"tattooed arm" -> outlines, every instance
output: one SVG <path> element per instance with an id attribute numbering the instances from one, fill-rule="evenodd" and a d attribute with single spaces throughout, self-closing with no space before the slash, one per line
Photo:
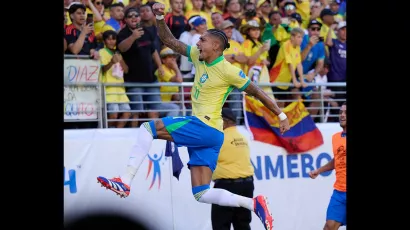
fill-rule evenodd
<path id="1" fill-rule="evenodd" d="M 290 129 L 289 120 L 286 116 L 278 106 L 275 100 L 273 100 L 261 89 L 252 82 L 251 82 L 245 90 L 244 90 L 246 93 L 255 97 L 261 101 L 265 107 L 272 111 L 274 114 L 278 116 L 280 120 L 279 125 L 280 132 L 283 136 L 283 132 L 284 133 Z"/>
<path id="2" fill-rule="evenodd" d="M 161 40 L 165 45 L 174 51 L 182 55 L 186 56 L 187 54 L 187 45 L 181 42 L 173 36 L 173 35 L 166 24 L 164 18 L 158 20 L 158 17 L 156 20 L 156 25 L 158 29 L 158 33 Z M 165 5 L 161 3 L 155 3 L 152 7 L 154 14 L 159 16 L 160 15 L 164 16 Z"/>
<path id="3" fill-rule="evenodd" d="M 251 82 L 248 87 L 244 90 L 246 93 L 255 97 L 261 101 L 264 105 L 267 108 L 273 112 L 274 114 L 279 115 L 282 111 L 278 106 L 276 102 L 269 97 L 264 91 L 252 82 Z"/>
<path id="4" fill-rule="evenodd" d="M 159 36 L 162 42 L 168 47 L 178 53 L 185 56 L 187 55 L 187 45 L 176 39 L 171 32 L 165 22 L 165 20 L 158 20 L 157 18 L 157 25 Z"/>

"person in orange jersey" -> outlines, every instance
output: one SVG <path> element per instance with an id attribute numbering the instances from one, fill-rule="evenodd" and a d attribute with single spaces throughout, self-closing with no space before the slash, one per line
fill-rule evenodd
<path id="1" fill-rule="evenodd" d="M 339 121 L 340 125 L 343 129 L 343 131 L 335 133 L 332 137 L 332 142 L 333 148 L 334 158 L 325 165 L 309 173 L 310 177 L 314 179 L 321 173 L 335 169 L 336 173 L 336 180 L 334 184 L 334 190 L 329 203 L 326 216 L 326 222 L 323 230 L 337 230 L 341 226 L 346 225 L 346 191 L 347 193 L 346 184 L 346 103 L 345 101 L 340 110 L 339 115 Z"/>

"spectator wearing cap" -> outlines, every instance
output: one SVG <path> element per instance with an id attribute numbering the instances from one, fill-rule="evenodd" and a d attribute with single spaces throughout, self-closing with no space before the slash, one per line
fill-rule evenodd
<path id="1" fill-rule="evenodd" d="M 118 33 L 124 26 L 123 19 L 124 21 L 124 6 L 121 2 L 119 3 L 112 4 L 109 8 L 110 10 L 110 19 L 106 21 L 101 30 L 101 34 L 97 34 L 97 38 L 100 38 L 104 32 L 110 30 L 115 31 Z"/>
<path id="2" fill-rule="evenodd" d="M 192 63 L 188 61 L 188 57 L 182 55 L 180 61 L 180 69 L 183 76 L 184 83 L 185 82 L 193 82 L 194 77 L 191 73 L 191 72 L 193 65 Z M 192 44 L 192 39 L 194 34 L 196 34 L 196 30 L 194 29 L 194 25 L 192 24 L 195 19 L 199 17 L 199 15 L 195 15 L 188 19 L 188 30 L 182 33 L 179 39 L 179 41 L 183 42 L 185 44 Z"/>
<path id="3" fill-rule="evenodd" d="M 262 28 L 256 21 L 252 20 L 247 22 L 247 24 L 240 26 L 240 32 L 245 35 L 245 40 L 242 45 L 244 54 L 247 59 L 247 61 L 243 68 L 244 71 L 254 83 L 269 83 L 269 71 L 267 66 L 271 63 L 268 60 L 268 51 L 270 47 L 270 41 L 267 41 L 261 44 L 261 30 Z M 269 96 L 273 99 L 272 91 L 270 87 L 261 87 Z"/>
<path id="4" fill-rule="evenodd" d="M 334 16 L 336 14 L 334 13 L 329 9 L 323 9 L 320 14 L 320 18 L 322 22 L 322 28 L 321 26 L 320 36 L 323 37 L 326 42 L 329 31 L 331 31 L 330 33 L 332 38 L 335 39 L 337 38 L 336 35 L 333 30 L 329 30 L 331 25 L 336 23 L 335 22 Z"/>
<path id="5" fill-rule="evenodd" d="M 184 0 L 170 0 L 171 8 L 171 12 L 170 12 L 165 15 L 165 22 L 169 28 L 171 32 L 176 39 L 179 39 L 182 33 L 186 30 L 188 25 L 188 21 L 184 14 L 183 10 Z"/>
<path id="6" fill-rule="evenodd" d="M 232 39 L 233 32 L 234 28 L 234 24 L 228 20 L 224 20 L 219 28 L 219 29 L 223 30 L 227 37 L 230 44 L 230 47 L 224 51 L 224 56 L 227 61 L 231 63 L 235 66 L 243 70 L 244 64 L 248 63 L 247 62 L 247 58 L 244 54 L 243 46 L 237 42 Z M 234 102 L 229 102 L 228 104 L 229 108 L 233 109 L 237 117 L 242 114 L 242 95 L 239 90 L 235 88 L 228 97 L 228 101 L 236 101 Z"/>
<path id="7" fill-rule="evenodd" d="M 314 77 L 320 72 L 323 67 L 324 63 L 325 55 L 325 48 L 324 41 L 319 38 L 320 30 L 322 25 L 319 21 L 315 20 L 311 20 L 308 26 L 308 35 L 304 35 L 301 47 L 302 64 L 303 68 L 303 74 L 305 74 L 305 80 L 307 83 L 311 83 L 314 81 Z M 320 102 L 316 101 L 308 102 L 307 100 L 314 99 L 320 99 L 320 95 L 316 92 L 316 88 L 312 86 L 308 86 L 301 89 L 302 93 L 303 91 L 302 97 L 305 101 L 304 102 L 306 107 L 313 107 L 308 109 L 311 115 L 316 115 L 319 110 L 315 108 L 320 106 Z"/>
<path id="8" fill-rule="evenodd" d="M 157 70 L 155 74 L 160 82 L 169 82 L 182 83 L 182 75 L 178 67 L 176 60 L 179 55 L 169 48 L 165 46 L 165 48 L 161 50 L 160 55 L 162 63 L 162 69 L 164 70 L 162 74 Z M 168 110 L 164 112 L 160 112 L 160 117 L 167 116 L 180 116 L 180 106 L 179 106 L 173 102 L 178 102 L 182 99 L 179 93 L 179 86 L 161 86 L 160 89 L 162 102 L 166 102 L 160 104 L 160 110 Z"/>
<path id="9" fill-rule="evenodd" d="M 296 13 L 292 13 L 289 18 L 290 22 L 288 26 L 292 29 L 298 27 L 302 28 L 303 30 L 302 25 L 302 19 L 300 15 L 301 14 L 299 14 L 295 12 Z M 306 30 L 304 30 L 305 32 L 306 34 Z"/>
<path id="10" fill-rule="evenodd" d="M 157 82 L 157 80 L 153 73 L 154 73 L 154 66 L 152 60 L 156 61 L 158 67 L 161 65 L 159 55 L 154 46 L 154 36 L 144 28 L 140 26 L 141 19 L 138 9 L 134 8 L 130 8 L 125 11 L 125 27 L 119 31 L 117 38 L 117 47 L 129 68 L 129 72 L 124 74 L 124 81 L 127 83 L 152 83 Z M 159 118 L 158 109 L 158 104 L 161 100 L 159 87 L 135 87 L 127 87 L 127 91 L 130 101 L 135 102 L 131 104 L 133 121 L 131 123 L 131 127 L 137 127 L 138 123 L 139 113 L 145 110 L 147 111 L 148 119 Z M 154 102 L 152 103 L 142 104 L 143 100 L 145 102 Z M 142 95 L 143 92 L 147 95 Z"/>
<path id="11" fill-rule="evenodd" d="M 343 15 L 339 13 L 340 3 L 341 5 L 341 0 L 333 0 L 330 4 L 330 9 L 334 14 L 335 21 L 338 22 L 343 21 Z"/>
<path id="12" fill-rule="evenodd" d="M 222 24 L 224 21 L 222 14 L 221 14 L 217 12 L 213 12 L 211 17 L 214 28 L 220 29 L 223 30 L 222 28 Z M 244 40 L 244 38 L 240 32 L 234 27 L 232 30 L 232 35 L 230 39 L 239 43 L 240 44 L 242 44 Z"/>
<path id="13" fill-rule="evenodd" d="M 192 25 L 195 32 L 194 33 L 192 37 L 190 45 L 192 46 L 196 46 L 196 45 L 200 39 L 200 38 L 207 30 L 207 23 L 206 19 L 201 16 L 199 16 L 192 20 L 191 26 Z M 196 67 L 192 66 L 191 74 L 194 75 L 195 73 L 195 68 Z"/>
<path id="14" fill-rule="evenodd" d="M 240 133 L 236 126 L 236 117 L 230 108 L 223 108 L 222 113 L 224 137 L 224 141 L 219 153 L 217 165 L 215 171 L 213 172 L 212 179 L 214 182 L 214 188 L 224 189 L 236 194 L 250 198 L 253 197 L 254 189 L 254 181 L 253 179 L 254 169 L 251 162 L 250 155 L 250 147 L 247 139 L 244 135 Z M 247 209 L 239 207 L 226 207 L 213 204 L 211 208 L 211 213 L 212 229 L 217 230 L 230 230 L 232 225 L 235 230 L 249 230 L 252 217 L 252 213 Z"/>
<path id="15" fill-rule="evenodd" d="M 275 93 L 275 97 L 280 100 L 284 100 L 288 99 L 288 95 L 284 93 L 291 91 L 299 91 L 298 88 L 307 86 L 304 80 L 303 69 L 301 62 L 301 55 L 300 46 L 303 40 L 304 32 L 301 28 L 294 28 L 291 32 L 291 36 L 289 40 L 284 43 L 280 48 L 274 64 L 270 72 L 270 83 L 293 83 L 295 87 L 291 87 L 283 85 L 277 85 L 272 87 L 272 91 Z M 277 103 L 280 108 L 284 108 L 285 104 L 283 101 L 278 101 Z M 299 79 L 296 78 L 296 70 L 299 76 Z"/>
<path id="16" fill-rule="evenodd" d="M 259 0 L 257 3 L 257 11 L 262 17 L 265 21 L 265 22 L 269 22 L 269 13 L 273 11 L 273 8 L 270 0 Z"/>
<path id="17" fill-rule="evenodd" d="M 67 42 L 67 47 L 66 54 L 83 55 L 88 55 L 92 57 L 97 60 L 100 58 L 96 50 L 97 44 L 93 29 L 93 23 L 86 24 L 86 18 L 85 13 L 86 9 L 85 5 L 75 2 L 70 5 L 69 10 L 68 9 L 70 19 L 72 22 L 72 24 L 68 25 L 65 30 L 65 35 L 64 37 Z"/>
<path id="18" fill-rule="evenodd" d="M 103 33 L 104 48 L 99 50 L 100 57 L 102 68 L 101 66 L 101 70 L 102 82 L 106 83 L 110 83 L 123 84 L 124 82 L 123 74 L 128 72 L 128 67 L 119 52 L 115 50 L 117 35 L 116 31 L 110 30 Z M 105 89 L 108 115 L 108 119 L 117 119 L 121 113 L 120 119 L 128 119 L 131 115 L 131 109 L 129 103 L 129 98 L 127 97 L 125 87 L 121 86 L 107 86 Z M 120 121 L 109 121 L 108 124 L 109 127 L 123 128 L 127 122 L 122 120 Z"/>
<path id="19" fill-rule="evenodd" d="M 204 3 L 204 1 L 202 0 L 186 0 L 186 2 L 191 1 L 193 7 L 191 10 L 187 10 L 185 15 L 188 19 L 189 18 L 195 15 L 199 15 L 200 16 L 206 20 L 207 26 L 210 29 L 214 28 L 213 27 L 211 17 L 211 15 L 202 10 Z"/>
<path id="20" fill-rule="evenodd" d="M 246 39 L 242 45 L 244 54 L 247 58 L 247 62 L 243 69 L 245 73 L 248 73 L 250 67 L 254 65 L 259 65 L 263 66 L 263 65 L 267 66 L 269 64 L 268 60 L 268 52 L 270 45 L 266 43 L 262 44 L 261 41 L 261 30 L 262 28 L 256 21 L 252 20 L 247 22 L 247 24 L 240 26 L 240 32 L 244 35 Z"/>
<path id="21" fill-rule="evenodd" d="M 346 74 L 347 76 L 346 67 L 346 50 L 347 52 L 346 43 L 346 21 L 342 21 L 337 25 L 332 25 L 331 30 L 336 27 L 337 31 L 337 39 L 332 39 L 329 35 L 326 41 L 326 44 L 329 48 L 329 53 L 330 67 L 329 72 L 327 76 L 329 82 L 346 82 Z M 341 91 L 345 91 L 347 87 L 328 87 L 334 92 Z M 341 94 L 336 94 L 335 97 L 337 99 L 345 99 L 347 95 Z M 339 102 L 340 105 L 343 102 Z"/>

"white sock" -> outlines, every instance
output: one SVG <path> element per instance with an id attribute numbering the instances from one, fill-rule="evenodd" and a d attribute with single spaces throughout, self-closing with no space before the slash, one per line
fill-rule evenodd
<path id="1" fill-rule="evenodd" d="M 120 176 L 122 182 L 130 186 L 133 179 L 143 161 L 149 152 L 153 140 L 153 136 L 148 122 L 141 124 L 138 134 L 136 143 L 132 147 L 130 153 L 126 172 Z"/>
<path id="2" fill-rule="evenodd" d="M 216 204 L 221 206 L 238 207 L 242 207 L 247 209 L 251 211 L 254 211 L 254 202 L 252 198 L 237 195 L 223 189 L 213 188 L 211 188 L 203 194 L 198 201 L 200 202 L 212 204 Z"/>

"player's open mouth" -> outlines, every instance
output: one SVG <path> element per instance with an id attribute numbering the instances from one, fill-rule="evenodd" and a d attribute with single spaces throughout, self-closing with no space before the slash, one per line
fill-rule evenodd
<path id="1" fill-rule="evenodd" d="M 199 51 L 200 55 L 202 52 L 202 50 L 200 48 Z"/>

